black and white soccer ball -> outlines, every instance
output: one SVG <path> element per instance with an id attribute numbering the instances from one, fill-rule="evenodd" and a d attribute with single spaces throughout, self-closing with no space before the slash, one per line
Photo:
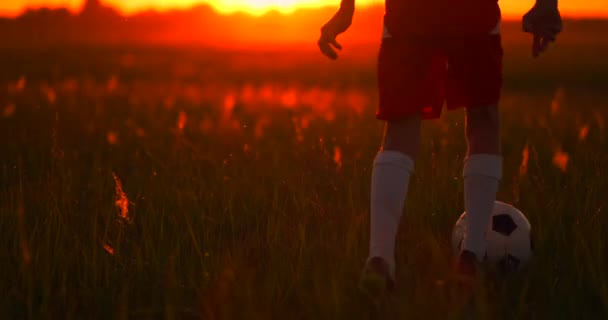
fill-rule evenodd
<path id="1" fill-rule="evenodd" d="M 486 236 L 487 245 L 486 246 L 485 262 L 490 267 L 502 273 L 508 273 L 520 270 L 525 265 L 529 262 L 533 254 L 533 244 L 531 232 L 531 226 L 525 215 L 519 210 L 511 205 L 496 200 L 492 213 L 492 215 Z M 453 250 L 456 255 L 460 253 L 466 231 L 466 212 L 464 212 L 455 223 L 452 235 L 452 246 Z"/>

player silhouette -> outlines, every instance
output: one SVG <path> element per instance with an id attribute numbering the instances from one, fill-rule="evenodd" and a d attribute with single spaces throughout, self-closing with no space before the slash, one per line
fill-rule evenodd
<path id="1" fill-rule="evenodd" d="M 386 0 L 383 36 L 378 61 L 378 75 L 379 103 L 376 118 L 385 122 L 385 130 L 381 147 L 373 163 L 371 187 L 370 245 L 369 254 L 361 279 L 362 288 L 374 296 L 389 293 L 395 289 L 395 264 L 394 251 L 396 234 L 420 142 L 420 126 L 423 119 L 438 118 L 444 104 L 450 109 L 465 108 L 467 152 L 463 167 L 465 209 L 467 213 L 465 239 L 455 267 L 456 275 L 466 283 L 472 283 L 476 273 L 476 265 L 483 260 L 485 249 L 485 234 L 502 174 L 502 162 L 498 106 L 502 85 L 502 66 L 503 54 L 500 32 L 501 15 L 497 0 Z M 523 30 L 532 34 L 532 55 L 536 57 L 545 50 L 561 31 L 562 23 L 556 0 L 537 0 L 536 4 L 523 17 Z M 323 54 L 332 59 L 338 59 L 336 49 L 343 49 L 335 38 L 350 27 L 355 10 L 355 0 L 342 0 L 339 11 L 322 27 L 318 44 Z"/>

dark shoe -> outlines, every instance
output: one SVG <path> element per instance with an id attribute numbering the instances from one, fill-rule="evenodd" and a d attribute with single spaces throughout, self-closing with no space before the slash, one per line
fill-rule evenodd
<path id="1" fill-rule="evenodd" d="M 360 280 L 360 288 L 374 300 L 382 299 L 388 295 L 394 292 L 395 287 L 395 283 L 390 274 L 388 263 L 382 257 L 372 257 L 367 261 Z"/>

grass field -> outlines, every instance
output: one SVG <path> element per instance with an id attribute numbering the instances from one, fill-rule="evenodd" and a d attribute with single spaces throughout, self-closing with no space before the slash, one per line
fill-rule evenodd
<path id="1" fill-rule="evenodd" d="M 0 319 L 370 319 L 370 305 L 356 287 L 367 251 L 370 166 L 379 146 L 382 124 L 375 120 L 375 49 L 359 47 L 347 51 L 344 58 L 332 64 L 313 51 L 251 52 L 224 52 L 198 48 L 76 48 L 0 52 L 0 237 L 5 249 L 0 250 Z M 538 62 L 529 58 L 528 43 L 510 33 L 506 35 L 505 88 L 502 103 L 505 174 L 498 198 L 518 206 L 531 219 L 537 251 L 530 267 L 501 284 L 484 288 L 477 310 L 480 319 L 608 319 L 608 249 L 607 245 L 608 145 L 608 48 L 603 29 L 585 30 L 585 26 L 573 25 L 556 46 Z M 461 169 L 465 149 L 462 112 L 453 112 L 423 126 L 423 144 L 410 190 L 398 243 L 399 291 L 393 305 L 401 319 L 458 319 L 449 306 L 455 288 L 449 280 L 451 227 L 463 210 Z"/>

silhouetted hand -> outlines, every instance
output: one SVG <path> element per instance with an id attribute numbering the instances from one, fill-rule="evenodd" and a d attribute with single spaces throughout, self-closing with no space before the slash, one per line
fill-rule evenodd
<path id="1" fill-rule="evenodd" d="M 336 41 L 336 37 L 340 34 L 344 32 L 350 27 L 354 13 L 354 10 L 348 10 L 340 9 L 321 29 L 321 35 L 318 41 L 318 45 L 322 53 L 331 59 L 335 61 L 338 57 L 336 50 L 334 48 L 341 50 L 342 46 Z"/>
<path id="2" fill-rule="evenodd" d="M 537 3 L 534 7 L 523 16 L 522 24 L 524 32 L 533 34 L 532 55 L 536 58 L 547 49 L 550 43 L 555 41 L 557 36 L 562 30 L 562 19 L 556 3 L 553 4 Z"/>

